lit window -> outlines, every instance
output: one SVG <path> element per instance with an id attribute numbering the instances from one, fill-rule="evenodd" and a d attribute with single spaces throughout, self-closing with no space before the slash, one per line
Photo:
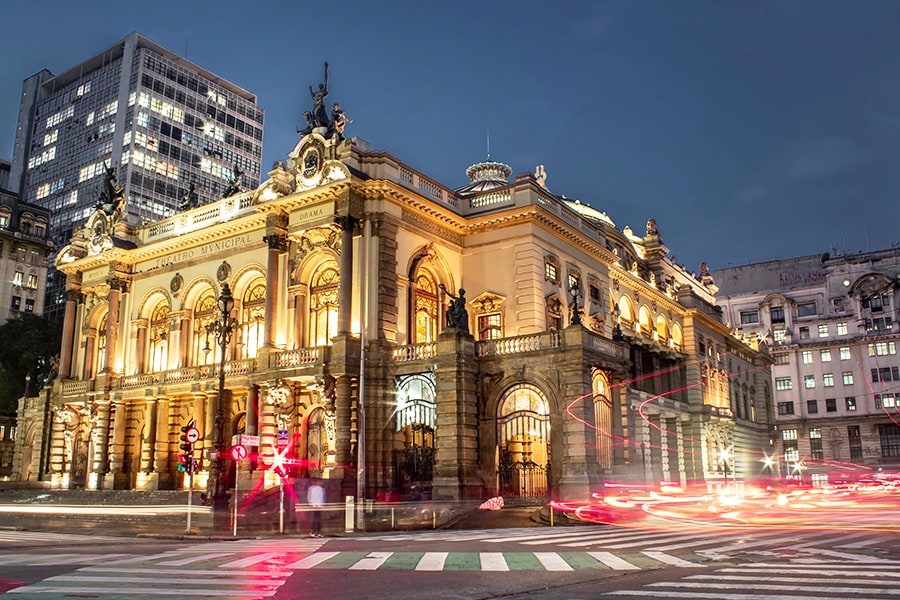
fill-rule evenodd
<path id="1" fill-rule="evenodd" d="M 24 272 L 20 271 L 16 271 L 13 280 L 13 284 L 17 286 L 22 286 L 24 282 Z"/>
<path id="2" fill-rule="evenodd" d="M 812 362 L 812 351 L 804 351 L 801 353 L 802 363 L 805 364 L 811 364 Z"/>
<path id="3" fill-rule="evenodd" d="M 432 273 L 420 267 L 416 273 L 414 294 L 415 316 L 415 334 L 414 343 L 423 343 L 436 341 L 439 327 L 439 307 L 438 286 Z"/>
<path id="4" fill-rule="evenodd" d="M 831 353 L 830 349 L 820 350 L 820 361 L 823 362 L 831 362 Z"/>
<path id="5" fill-rule="evenodd" d="M 829 329 L 827 324 L 821 324 L 819 325 L 818 326 L 818 337 L 822 338 L 824 337 L 828 337 L 829 335 Z"/>
<path id="6" fill-rule="evenodd" d="M 850 348 L 848 347 L 841 347 L 840 350 L 840 360 L 849 360 L 851 359 Z"/>
<path id="7" fill-rule="evenodd" d="M 877 342 L 873 344 L 868 344 L 868 356 L 877 356 L 896 355 L 896 347 L 895 342 L 891 341 L 892 342 Z"/>
<path id="8" fill-rule="evenodd" d="M 545 279 L 555 284 L 559 284 L 559 264 L 557 259 L 552 256 L 547 256 L 545 259 Z"/>
<path id="9" fill-rule="evenodd" d="M 773 332 L 773 341 L 776 343 L 784 343 L 786 340 L 786 329 L 775 329 Z"/>
<path id="10" fill-rule="evenodd" d="M 845 322 L 837 322 L 836 325 L 837 335 L 847 335 L 848 333 L 847 323 Z"/>
<path id="11" fill-rule="evenodd" d="M 776 377 L 775 382 L 776 386 L 776 390 L 782 391 L 783 390 L 792 390 L 792 377 Z"/>
<path id="12" fill-rule="evenodd" d="M 855 397 L 847 397 L 846 399 L 845 397 L 846 409 L 848 411 L 856 411 L 857 407 Z"/>
<path id="13" fill-rule="evenodd" d="M 823 386 L 826 387 L 834 387 L 834 377 L 832 373 L 825 373 L 827 374 L 823 374 Z"/>
<path id="14" fill-rule="evenodd" d="M 843 385 L 853 385 L 854 381 L 853 371 L 845 371 L 842 374 Z"/>
<path id="15" fill-rule="evenodd" d="M 32 289 L 36 289 L 38 287 L 37 284 L 37 275 L 31 272 L 28 276 L 27 287 Z"/>
<path id="16" fill-rule="evenodd" d="M 815 389 L 815 375 L 804 375 L 804 387 L 807 389 Z"/>
<path id="17" fill-rule="evenodd" d="M 500 313 L 491 313 L 478 316 L 478 340 L 498 339 L 502 338 L 502 334 L 501 317 Z"/>

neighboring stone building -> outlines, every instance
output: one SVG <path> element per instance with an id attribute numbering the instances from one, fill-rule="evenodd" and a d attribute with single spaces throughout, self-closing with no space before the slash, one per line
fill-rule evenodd
<path id="1" fill-rule="evenodd" d="M 19 201 L 14 192 L 0 189 L 0 281 L 4 282 L 0 290 L 0 323 L 21 313 L 42 313 L 49 258 L 53 248 L 49 231 L 49 210 Z"/>
<path id="2" fill-rule="evenodd" d="M 224 361 L 222 434 L 260 436 L 259 458 L 271 457 L 286 440 L 292 475 L 324 477 L 350 495 L 360 486 L 367 498 L 386 492 L 451 499 L 503 496 L 586 498 L 606 481 L 715 481 L 756 475 L 755 457 L 768 448 L 772 422 L 769 357 L 756 343 L 733 336 L 715 308 L 715 288 L 707 274 L 698 279 L 673 263 L 652 219 L 644 236 L 618 229 L 604 213 L 551 194 L 540 179 L 524 173 L 510 182 L 510 167 L 488 160 L 467 170 L 472 183 L 453 191 L 360 140 L 342 141 L 342 131 L 315 109 L 306 134 L 259 188 L 137 228 L 98 209 L 59 254 L 57 266 L 67 277 L 67 297 L 59 380 L 20 411 L 18 473 L 66 487 L 156 489 L 182 488 L 187 478 L 178 470 L 179 430 L 193 418 L 201 432 L 200 484 L 208 478 L 208 453 L 216 430 L 220 364 Z M 233 292 L 236 329 L 222 358 L 214 331 L 227 324 L 216 305 L 226 288 Z M 242 466 L 241 477 L 258 477 L 260 462 Z M 227 478 L 232 483 L 235 468 L 229 459 Z"/>
<path id="3" fill-rule="evenodd" d="M 719 270 L 715 275 L 725 319 L 743 333 L 764 336 L 772 348 L 778 433 L 775 450 L 782 460 L 781 475 L 815 481 L 845 477 L 860 465 L 869 469 L 900 470 L 900 386 L 897 319 L 900 252 L 896 248 L 872 252 L 834 256 L 824 254 L 747 265 Z"/>

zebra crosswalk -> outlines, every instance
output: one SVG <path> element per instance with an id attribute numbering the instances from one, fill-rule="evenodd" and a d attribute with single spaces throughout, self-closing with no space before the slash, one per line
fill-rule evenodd
<path id="1" fill-rule="evenodd" d="M 873 559 L 872 561 L 854 563 L 850 569 L 846 562 L 749 563 L 681 577 L 677 580 L 649 583 L 638 589 L 622 589 L 591 596 L 595 598 L 613 598 L 636 597 L 644 599 L 662 598 L 671 599 L 682 598 L 728 600 L 824 600 L 852 597 L 856 600 L 874 600 L 888 596 L 895 597 L 900 595 L 900 561 Z"/>
<path id="2" fill-rule="evenodd" d="M 692 553 L 707 559 L 723 560 L 752 552 L 763 553 L 768 550 L 799 550 L 811 551 L 815 548 L 854 552 L 877 546 L 892 548 L 900 541 L 891 531 L 880 534 L 869 531 L 810 530 L 797 532 L 780 530 L 730 530 L 720 531 L 696 528 L 680 528 L 668 530 L 631 529 L 602 526 L 580 526 L 553 528 L 515 528 L 499 530 L 418 532 L 375 535 L 366 539 L 390 542 L 457 542 L 514 543 L 526 546 L 548 546 L 583 549 L 600 548 L 611 551 L 628 552 L 650 549 L 661 552 Z"/>

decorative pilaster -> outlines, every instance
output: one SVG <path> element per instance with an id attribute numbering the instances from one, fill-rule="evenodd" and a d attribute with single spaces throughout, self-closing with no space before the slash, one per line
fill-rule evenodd
<path id="1" fill-rule="evenodd" d="M 264 337 L 263 344 L 265 348 L 272 348 L 275 344 L 275 333 L 278 315 L 277 311 L 280 286 L 279 279 L 279 264 L 280 258 L 287 248 L 287 214 L 272 214 L 267 217 L 266 234 L 263 239 L 267 244 L 266 300 L 265 307 Z"/>
<path id="2" fill-rule="evenodd" d="M 109 459 L 112 481 L 104 480 L 104 487 L 110 489 L 127 489 L 131 479 L 126 471 L 126 421 L 128 406 L 121 400 L 112 405 L 113 418 L 113 428 L 111 437 L 110 460 Z"/>
<path id="3" fill-rule="evenodd" d="M 75 336 L 76 305 L 81 296 L 80 285 L 74 286 L 66 290 L 66 302 L 62 335 L 62 341 L 60 353 L 60 357 L 59 376 L 64 379 L 72 377 L 72 360 L 74 345 L 76 343 Z"/>
<path id="4" fill-rule="evenodd" d="M 340 266 L 341 272 L 339 290 L 338 323 L 338 334 L 349 334 L 351 330 L 352 304 L 353 264 L 353 247 L 352 243 L 354 230 L 359 220 L 355 217 L 348 215 L 339 216 L 337 221 L 341 229 L 341 259 Z"/>

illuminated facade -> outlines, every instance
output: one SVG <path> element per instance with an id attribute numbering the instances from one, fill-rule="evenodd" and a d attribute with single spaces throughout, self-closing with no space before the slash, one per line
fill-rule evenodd
<path id="1" fill-rule="evenodd" d="M 774 442 L 782 476 L 814 482 L 846 477 L 858 464 L 868 469 L 900 469 L 900 404 L 897 347 L 900 342 L 897 326 L 900 250 L 888 249 L 879 251 L 833 256 L 827 254 L 786 259 L 723 269 L 714 275 L 720 290 L 718 299 L 727 320 L 744 333 L 765 337 L 773 355 L 774 396 L 778 429 Z"/>
<path id="2" fill-rule="evenodd" d="M 94 211 L 98 189 L 108 165 L 118 169 L 118 180 L 129 200 L 128 211 L 131 219 L 155 221 L 176 213 L 182 204 L 203 205 L 221 198 L 239 168 L 242 189 L 252 189 L 259 185 L 264 114 L 254 95 L 134 32 L 120 42 L 57 76 L 45 69 L 24 81 L 10 180 L 23 200 L 51 210 L 51 233 L 58 249 L 68 243 L 75 229 Z M 47 315 L 60 320 L 65 306 L 63 278 L 52 271 L 48 288 Z"/>
<path id="3" fill-rule="evenodd" d="M 300 477 L 322 476 L 352 495 L 358 484 L 370 499 L 387 492 L 439 499 L 474 499 L 493 495 L 585 498 L 606 481 L 718 481 L 757 474 L 754 458 L 768 446 L 770 419 L 769 358 L 754 344 L 733 336 L 714 309 L 715 289 L 708 277 L 698 279 L 672 262 L 652 219 L 644 236 L 618 229 L 606 214 L 551 194 L 539 178 L 524 173 L 512 179 L 508 166 L 487 160 L 468 169 L 471 184 L 453 191 L 361 141 L 322 137 L 320 127 L 305 136 L 259 188 L 140 227 L 110 221 L 102 211 L 94 212 L 56 262 L 68 279 L 60 378 L 46 391 L 52 417 L 41 415 L 42 403 L 22 404 L 17 472 L 67 487 L 173 489 L 186 485 L 177 465 L 179 428 L 194 418 L 201 430 L 201 486 L 214 425 L 220 355 L 207 327 L 217 316 L 216 300 L 226 283 L 233 290 L 238 327 L 225 359 L 225 440 L 237 434 L 259 436 L 258 461 L 242 466 L 241 477 L 255 478 L 285 439 L 289 473 Z M 734 393 L 744 403 L 737 419 L 729 402 Z"/>

